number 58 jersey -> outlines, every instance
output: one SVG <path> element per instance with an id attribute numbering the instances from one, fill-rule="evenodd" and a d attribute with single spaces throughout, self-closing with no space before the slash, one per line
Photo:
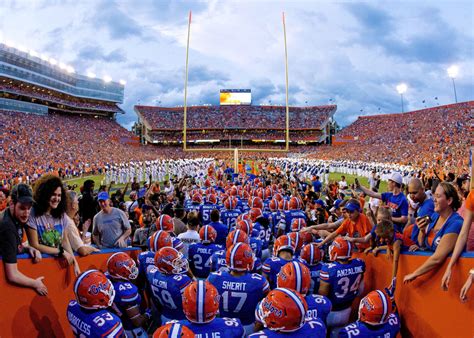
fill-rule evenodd
<path id="1" fill-rule="evenodd" d="M 330 284 L 330 291 L 328 295 L 333 307 L 333 311 L 341 310 L 351 306 L 353 301 L 358 294 L 360 284 L 363 280 L 363 276 L 365 271 L 365 262 L 360 259 L 352 259 L 347 264 L 343 264 L 337 261 L 324 265 L 320 271 L 320 281 Z"/>

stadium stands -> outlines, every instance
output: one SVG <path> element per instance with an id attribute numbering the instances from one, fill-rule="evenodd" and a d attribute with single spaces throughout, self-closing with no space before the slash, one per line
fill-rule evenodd
<path id="1" fill-rule="evenodd" d="M 390 163 L 409 164 L 420 169 L 434 168 L 438 170 L 442 169 L 456 173 L 466 172 L 469 158 L 469 148 L 472 144 L 472 120 L 474 112 L 474 101 L 435 107 L 401 114 L 394 114 L 367 116 L 360 117 L 353 123 L 340 132 L 338 136 L 353 139 L 340 146 L 323 146 L 318 148 L 316 152 L 308 156 L 311 158 L 347 160 Z"/>

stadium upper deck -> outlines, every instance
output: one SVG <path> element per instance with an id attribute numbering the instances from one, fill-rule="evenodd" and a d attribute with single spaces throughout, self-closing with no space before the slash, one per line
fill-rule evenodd
<path id="1" fill-rule="evenodd" d="M 188 141 L 210 140 L 227 142 L 229 138 L 246 141 L 257 140 L 275 141 L 284 140 L 286 108 L 282 106 L 255 106 L 238 105 L 234 106 L 206 106 L 188 107 L 187 116 Z M 183 108 L 173 108 L 142 106 L 135 106 L 135 110 L 139 118 L 139 124 L 143 126 L 143 135 L 145 140 L 152 143 L 169 142 L 177 142 L 181 140 L 181 132 L 183 128 Z M 299 107 L 290 107 L 290 140 L 302 142 L 323 142 L 328 138 L 331 119 L 338 107 L 334 105 L 327 106 Z"/>
<path id="2" fill-rule="evenodd" d="M 67 112 L 105 115 L 111 115 L 123 111 L 116 105 L 123 102 L 124 90 L 124 85 L 111 81 L 107 82 L 101 79 L 90 78 L 76 73 L 72 67 L 61 63 L 57 64 L 57 61 L 25 52 L 0 43 L 0 108 L 19 111 L 46 114 L 52 110 Z"/>

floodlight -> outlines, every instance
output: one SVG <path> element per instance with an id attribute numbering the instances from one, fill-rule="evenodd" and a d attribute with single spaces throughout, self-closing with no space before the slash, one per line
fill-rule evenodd
<path id="1" fill-rule="evenodd" d="M 459 72 L 459 67 L 456 65 L 451 65 L 447 70 L 448 76 L 451 78 L 456 78 Z"/>
<path id="2" fill-rule="evenodd" d="M 95 78 L 96 76 L 96 74 L 92 72 L 88 71 L 87 74 L 88 77 L 91 78 Z"/>
<path id="3" fill-rule="evenodd" d="M 104 82 L 108 83 L 112 81 L 112 78 L 108 75 L 104 75 L 103 79 L 104 81 Z"/>
<path id="4" fill-rule="evenodd" d="M 126 81 L 122 79 L 118 81 L 120 82 L 119 83 L 123 86 L 127 85 L 126 84 Z"/>
<path id="5" fill-rule="evenodd" d="M 50 64 L 53 65 L 57 65 L 58 61 L 53 58 L 50 58 L 49 61 Z"/>
<path id="6" fill-rule="evenodd" d="M 67 72 L 70 73 L 75 73 L 75 69 L 71 66 L 67 66 L 66 69 Z"/>
<path id="7" fill-rule="evenodd" d="M 400 95 L 404 94 L 407 90 L 407 85 L 403 83 L 400 83 L 402 84 L 397 85 L 396 89 L 397 91 Z"/>

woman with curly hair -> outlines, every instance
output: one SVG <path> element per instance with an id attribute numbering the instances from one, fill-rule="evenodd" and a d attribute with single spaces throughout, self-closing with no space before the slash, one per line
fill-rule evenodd
<path id="1" fill-rule="evenodd" d="M 69 265 L 74 265 L 75 274 L 80 274 L 79 266 L 74 256 L 72 249 L 65 235 L 65 229 L 69 226 L 73 226 L 72 221 L 66 214 L 67 202 L 67 197 L 65 189 L 60 178 L 53 175 L 45 175 L 38 179 L 34 185 L 34 189 L 33 193 L 35 201 L 28 220 L 27 235 L 30 245 L 43 253 L 58 257 L 65 258 Z"/>

